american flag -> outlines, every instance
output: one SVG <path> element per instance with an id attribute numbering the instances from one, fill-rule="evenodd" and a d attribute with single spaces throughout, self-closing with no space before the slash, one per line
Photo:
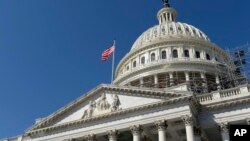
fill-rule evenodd
<path id="1" fill-rule="evenodd" d="M 111 47 L 107 48 L 104 52 L 103 50 L 102 57 L 102 61 L 107 61 L 110 55 L 114 52 L 115 48 L 115 44 L 113 43 Z"/>

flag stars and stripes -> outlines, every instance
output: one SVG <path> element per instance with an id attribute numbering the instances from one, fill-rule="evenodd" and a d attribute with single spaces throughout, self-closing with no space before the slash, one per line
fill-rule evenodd
<path id="1" fill-rule="evenodd" d="M 112 46 L 103 51 L 102 56 L 102 61 L 107 61 L 110 56 L 114 51 L 115 49 L 115 45 L 113 44 Z"/>

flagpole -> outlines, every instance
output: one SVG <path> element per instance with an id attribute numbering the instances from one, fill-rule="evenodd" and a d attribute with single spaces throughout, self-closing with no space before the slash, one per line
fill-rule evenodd
<path id="1" fill-rule="evenodd" d="M 111 80 L 111 84 L 113 84 L 114 74 L 114 65 L 115 55 L 116 45 L 116 41 L 114 39 L 113 47 L 114 45 L 114 50 L 112 60 L 112 71 Z"/>

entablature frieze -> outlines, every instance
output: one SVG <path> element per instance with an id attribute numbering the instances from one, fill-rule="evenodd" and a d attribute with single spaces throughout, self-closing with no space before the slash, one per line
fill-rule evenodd
<path id="1" fill-rule="evenodd" d="M 146 111 L 157 110 L 157 107 L 172 105 L 173 107 L 173 104 L 184 104 L 186 101 L 186 105 L 188 106 L 190 101 L 191 96 L 187 96 L 185 97 L 177 98 L 169 100 L 165 100 L 161 102 L 154 103 L 149 105 L 142 106 L 130 109 L 118 111 L 113 113 L 106 114 L 94 117 L 71 122 L 59 125 L 56 125 L 39 129 L 28 131 L 27 134 L 32 137 L 36 137 L 42 135 L 49 135 L 56 132 L 56 133 L 68 131 L 64 129 L 66 129 L 71 130 L 76 129 L 82 126 L 87 124 L 94 123 L 97 121 L 104 120 L 108 118 L 111 118 L 126 115 L 130 113 L 135 113 L 139 111 L 141 111 L 139 112 Z M 187 111 L 185 112 L 190 112 L 190 109 Z M 159 118 L 160 118 L 160 116 L 156 117 Z M 173 117 L 177 117 L 175 116 L 173 115 Z M 167 116 L 163 116 L 164 118 Z M 42 133 L 44 134 L 39 134 Z"/>

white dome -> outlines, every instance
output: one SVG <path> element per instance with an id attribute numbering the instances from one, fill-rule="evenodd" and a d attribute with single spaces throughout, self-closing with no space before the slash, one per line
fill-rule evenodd
<path id="1" fill-rule="evenodd" d="M 191 25 L 185 23 L 177 22 L 166 22 L 159 25 L 153 26 L 155 27 L 150 28 L 141 35 L 138 38 L 133 45 L 131 49 L 132 50 L 138 49 L 143 47 L 151 42 L 159 40 L 163 40 L 166 41 L 169 39 L 178 38 L 185 39 L 196 39 L 206 41 L 210 41 L 207 35 L 205 35 L 202 31 Z"/>

